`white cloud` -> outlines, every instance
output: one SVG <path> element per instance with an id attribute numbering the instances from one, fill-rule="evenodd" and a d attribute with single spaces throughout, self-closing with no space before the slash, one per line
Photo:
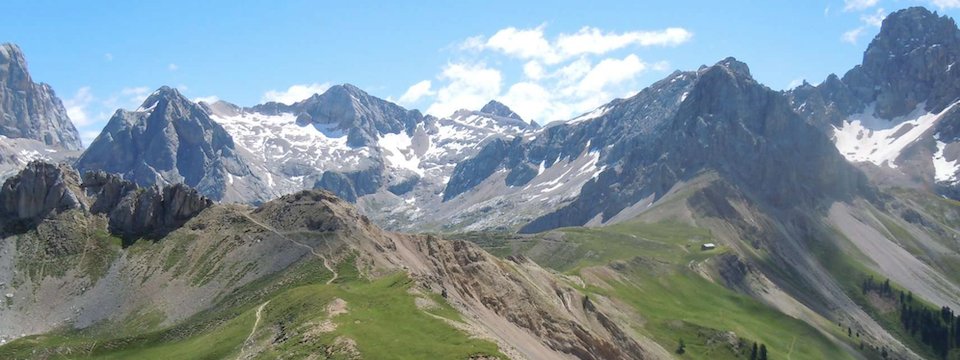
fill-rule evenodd
<path id="1" fill-rule="evenodd" d="M 84 146 L 89 146 L 96 138 L 102 132 L 99 130 L 85 130 L 80 132 L 81 141 Z"/>
<path id="2" fill-rule="evenodd" d="M 431 96 L 435 93 L 431 89 L 432 84 L 430 80 L 423 80 L 409 87 L 407 91 L 401 96 L 397 102 L 401 104 L 410 104 L 414 103 L 427 96 Z"/>
<path id="3" fill-rule="evenodd" d="M 874 13 L 862 15 L 860 18 L 862 23 L 875 27 L 881 27 L 882 23 L 886 16 L 886 11 L 882 8 L 878 8 Z"/>
<path id="4" fill-rule="evenodd" d="M 878 4 L 878 0 L 844 0 L 844 11 L 858 11 L 868 9 Z"/>
<path id="5" fill-rule="evenodd" d="M 506 54 L 523 59 L 539 59 L 547 63 L 555 63 L 561 60 L 553 47 L 544 37 L 543 30 L 544 26 L 543 25 L 532 29 L 519 29 L 512 27 L 505 28 L 500 30 L 487 40 L 485 47 L 491 49 L 497 50 Z"/>
<path id="6" fill-rule="evenodd" d="M 785 89 L 793 89 L 803 84 L 804 80 L 803 78 L 798 78 L 791 80 L 787 85 Z"/>
<path id="7" fill-rule="evenodd" d="M 216 102 L 220 100 L 219 96 L 212 95 L 211 96 L 199 97 L 192 99 L 193 102 L 197 103 L 201 102 L 205 102 L 211 104 Z"/>
<path id="8" fill-rule="evenodd" d="M 588 54 L 601 55 L 630 46 L 676 46 L 689 41 L 694 34 L 684 28 L 674 27 L 653 31 L 633 31 L 621 33 L 607 32 L 591 27 L 584 27 L 572 34 L 560 33 L 552 43 L 544 35 L 545 24 L 531 29 L 520 29 L 513 27 L 501 29 L 484 42 L 478 36 L 469 39 L 460 47 L 470 49 L 490 49 L 524 60 L 538 60 L 550 66 L 574 57 Z"/>
<path id="9" fill-rule="evenodd" d="M 852 44 L 856 44 L 858 39 L 864 31 L 866 27 L 860 26 L 862 27 L 855 28 L 845 32 L 841 36 L 841 40 L 848 43 Z"/>
<path id="10" fill-rule="evenodd" d="M 631 54 L 623 59 L 605 59 L 592 68 L 581 80 L 576 90 L 576 94 L 582 96 L 600 92 L 610 85 L 618 84 L 630 79 L 634 78 L 637 74 L 646 69 L 647 65 L 641 61 L 636 55 Z"/>
<path id="11" fill-rule="evenodd" d="M 599 29 L 590 27 L 584 27 L 574 34 L 561 34 L 556 41 L 556 45 L 560 53 L 566 56 L 574 56 L 584 54 L 603 54 L 632 45 L 646 46 L 675 46 L 689 41 L 693 34 L 686 29 L 673 27 L 658 31 L 639 31 L 620 33 L 609 32 L 605 33 Z"/>
<path id="12" fill-rule="evenodd" d="M 120 93 L 122 97 L 124 97 L 127 103 L 121 106 L 134 107 L 138 106 L 144 102 L 149 95 L 150 89 L 145 86 L 139 87 L 131 87 L 123 88 Z"/>
<path id="13" fill-rule="evenodd" d="M 534 60 L 525 63 L 523 69 L 525 75 L 529 78 L 534 80 L 538 80 L 542 78 L 545 74 L 545 70 L 542 65 L 538 62 Z"/>
<path id="14" fill-rule="evenodd" d="M 931 3 L 936 6 L 942 9 L 953 8 L 960 8 L 960 0 L 932 0 Z"/>
<path id="15" fill-rule="evenodd" d="M 869 27 L 879 28 L 886 16 L 886 12 L 882 7 L 871 13 L 860 15 L 860 21 L 862 25 L 856 28 L 844 32 L 841 36 L 841 40 L 855 45 L 860 37 Z"/>
<path id="16" fill-rule="evenodd" d="M 76 127 L 82 127 L 91 124 L 93 120 L 88 116 L 87 111 L 88 106 L 95 100 L 90 87 L 86 86 L 80 88 L 73 97 L 64 101 L 64 105 L 67 111 L 67 114 Z"/>
<path id="17" fill-rule="evenodd" d="M 312 83 L 310 84 L 300 84 L 291 86 L 287 89 L 282 91 L 272 90 L 268 91 L 263 95 L 262 100 L 264 102 L 277 102 L 287 104 L 292 104 L 306 99 L 315 94 L 321 93 L 325 91 L 330 87 L 330 83 Z"/>
<path id="18" fill-rule="evenodd" d="M 440 77 L 441 80 L 447 81 L 446 85 L 437 90 L 435 102 L 429 106 L 426 112 L 438 116 L 445 117 L 460 109 L 474 109 L 478 108 L 490 100 L 496 98 L 500 93 L 502 78 L 501 72 L 481 64 L 454 63 L 446 65 Z"/>
<path id="19" fill-rule="evenodd" d="M 477 36 L 463 40 L 457 49 L 462 60 L 446 65 L 430 87 L 411 88 L 406 92 L 412 95 L 427 90 L 435 91 L 432 103 L 425 112 L 437 116 L 445 117 L 460 109 L 477 109 L 492 98 L 501 101 L 526 119 L 544 123 L 572 118 L 611 101 L 616 96 L 629 96 L 637 93 L 639 76 L 649 71 L 667 72 L 671 65 L 666 61 L 646 62 L 634 53 L 613 54 L 631 47 L 676 46 L 690 41 L 693 33 L 677 26 L 655 31 L 612 32 L 592 27 L 584 27 L 573 33 L 562 33 L 552 37 L 545 34 L 545 25 L 526 29 L 510 27 L 499 30 L 489 37 Z M 506 56 L 494 57 L 495 61 L 488 65 L 491 54 Z M 517 76 L 509 80 L 505 75 Z"/>
<path id="20" fill-rule="evenodd" d="M 178 65 L 174 63 L 169 63 L 167 67 L 169 71 L 176 71 L 180 68 L 179 67 Z"/>

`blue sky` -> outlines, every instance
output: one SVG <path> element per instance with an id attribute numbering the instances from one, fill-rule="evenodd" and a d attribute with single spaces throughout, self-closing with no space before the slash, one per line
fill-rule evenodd
<path id="1" fill-rule="evenodd" d="M 526 118 L 544 122 L 576 116 L 612 99 L 628 96 L 677 69 L 690 70 L 732 55 L 749 64 L 755 78 L 775 89 L 789 88 L 804 79 L 817 84 L 830 73 L 842 73 L 857 63 L 885 13 L 917 4 L 954 17 L 960 12 L 960 0 L 724 1 L 590 1 L 517 2 L 513 1 L 408 2 L 232 1 L 76 2 L 11 0 L 3 4 L 4 21 L 0 22 L 0 42 L 14 42 L 24 49 L 34 81 L 50 83 L 64 101 L 87 144 L 117 108 L 136 108 L 145 96 L 161 85 L 175 86 L 192 99 L 220 99 L 247 106 L 270 100 L 292 102 L 334 84 L 353 83 L 374 95 L 442 117 L 459 108 L 478 108 L 493 97 L 502 101 Z"/>

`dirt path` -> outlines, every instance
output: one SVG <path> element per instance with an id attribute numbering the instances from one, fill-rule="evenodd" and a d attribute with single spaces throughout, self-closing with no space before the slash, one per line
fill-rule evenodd
<path id="1" fill-rule="evenodd" d="M 316 251 L 313 247 L 293 239 L 269 225 L 261 222 L 246 213 L 241 214 L 247 219 L 257 225 L 296 245 L 309 250 L 311 254 L 322 260 L 323 266 L 334 275 L 325 283 L 329 285 L 338 278 L 339 274 L 330 264 L 329 259 Z"/>
<path id="2" fill-rule="evenodd" d="M 243 343 L 241 347 L 240 354 L 237 359 L 243 358 L 244 351 L 247 346 L 252 340 L 253 336 L 254 336 L 258 326 L 261 319 L 262 312 L 264 308 L 270 301 L 268 300 L 259 306 L 255 314 L 256 315 L 256 319 L 250 333 Z"/>

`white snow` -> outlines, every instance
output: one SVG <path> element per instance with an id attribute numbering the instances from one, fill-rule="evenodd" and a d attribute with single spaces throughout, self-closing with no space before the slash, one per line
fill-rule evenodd
<path id="1" fill-rule="evenodd" d="M 295 115 L 286 113 L 278 115 L 265 115 L 257 113 L 242 113 L 235 116 L 223 116 L 213 115 L 212 119 L 222 125 L 238 144 L 264 162 L 295 158 L 319 168 L 328 168 L 331 162 L 339 159 L 344 162 L 347 158 L 362 156 L 348 146 L 346 133 L 335 129 L 335 125 L 297 125 Z"/>
<path id="2" fill-rule="evenodd" d="M 148 106 L 144 106 L 142 105 L 135 110 L 137 112 L 142 112 L 151 113 L 155 109 L 159 102 L 159 100 L 152 102 L 154 103 Z"/>
<path id="3" fill-rule="evenodd" d="M 914 142 L 935 125 L 942 115 L 958 103 L 950 105 L 940 113 L 935 114 L 924 111 L 925 104 L 921 103 L 910 114 L 890 120 L 880 119 L 874 116 L 874 105 L 870 105 L 863 113 L 854 115 L 844 121 L 840 128 L 834 127 L 834 142 L 840 153 L 850 161 L 857 162 L 870 162 L 878 165 L 896 168 L 895 161 L 906 147 Z"/>
<path id="4" fill-rule="evenodd" d="M 946 182 L 953 183 L 957 182 L 956 174 L 959 169 L 960 171 L 960 159 L 955 159 L 951 161 L 945 159 L 944 154 L 947 144 L 938 140 L 937 143 L 937 151 L 933 156 L 933 163 L 935 170 L 935 180 L 938 182 Z"/>
<path id="5" fill-rule="evenodd" d="M 568 123 L 572 124 L 584 122 L 600 117 L 607 113 L 611 109 L 605 105 L 593 110 L 568 121 Z"/>
<path id="6" fill-rule="evenodd" d="M 406 169 L 414 172 L 423 177 L 424 171 L 420 167 L 420 160 L 411 147 L 412 143 L 412 139 L 403 132 L 396 134 L 390 133 L 381 135 L 377 145 L 384 151 L 384 155 L 388 163 L 392 165 L 396 168 Z"/>

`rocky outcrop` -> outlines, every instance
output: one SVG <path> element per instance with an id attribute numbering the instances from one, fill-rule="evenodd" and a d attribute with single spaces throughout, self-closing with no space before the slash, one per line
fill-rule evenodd
<path id="1" fill-rule="evenodd" d="M 204 109 L 182 96 L 177 90 L 167 87 L 162 87 L 147 98 L 141 107 L 134 111 L 118 110 L 110 120 L 101 134 L 79 158 L 75 166 L 81 171 L 103 171 L 116 174 L 141 186 L 163 185 L 181 183 L 197 189 L 206 196 L 218 200 L 254 200 L 250 199 L 227 198 L 228 190 L 226 185 L 231 176 L 244 177 L 251 175 L 249 168 L 237 153 L 231 136 L 218 124 L 212 120 Z"/>
<path id="2" fill-rule="evenodd" d="M 253 214 L 273 227 L 292 231 L 303 230 L 322 232 L 342 230 L 348 227 L 356 225 L 369 226 L 370 222 L 366 217 L 362 215 L 350 204 L 328 191 L 320 190 L 307 190 L 293 194 L 285 195 L 275 200 L 266 203 L 255 210 Z"/>
<path id="3" fill-rule="evenodd" d="M 0 47 L 0 135 L 12 138 L 24 138 L 38 140 L 51 147 L 67 150 L 77 150 L 82 149 L 80 138 L 61 101 L 48 84 L 34 83 L 28 71 L 26 61 L 20 48 L 15 44 L 3 43 Z"/>
<path id="4" fill-rule="evenodd" d="M 82 209 L 87 207 L 79 193 L 80 183 L 79 175 L 67 165 L 56 165 L 38 161 L 34 161 L 18 174 L 8 179 L 0 190 L 0 223 L 6 232 L 22 230 L 34 226 L 39 222 L 53 214 L 73 209 Z"/>
<path id="5" fill-rule="evenodd" d="M 182 184 L 175 184 L 161 188 L 154 186 L 136 191 L 121 199 L 119 203 L 109 213 L 109 228 L 110 232 L 123 238 L 128 242 L 142 237 L 157 239 L 178 228 L 205 209 L 211 206 L 213 202 L 199 194 L 197 191 Z"/>
<path id="6" fill-rule="evenodd" d="M 330 171 L 325 171 L 314 185 L 314 189 L 324 189 L 332 192 L 341 198 L 350 202 L 356 202 L 358 198 L 365 195 L 372 194 L 379 190 L 383 184 L 383 179 L 384 167 L 379 162 L 374 165 L 364 169 L 346 172 Z"/>
<path id="7" fill-rule="evenodd" d="M 82 183 L 78 173 L 66 164 L 55 165 L 35 160 L 17 175 L 7 180 L 0 192 L 0 223 L 8 233 L 30 229 L 51 216 L 73 209 L 79 209 L 94 214 L 104 214 L 108 219 L 110 232 L 128 241 L 143 237 L 158 238 L 179 227 L 214 203 L 195 190 L 182 184 L 177 184 L 163 187 L 155 186 L 140 188 L 134 183 L 104 172 L 90 172 L 84 175 Z"/>

